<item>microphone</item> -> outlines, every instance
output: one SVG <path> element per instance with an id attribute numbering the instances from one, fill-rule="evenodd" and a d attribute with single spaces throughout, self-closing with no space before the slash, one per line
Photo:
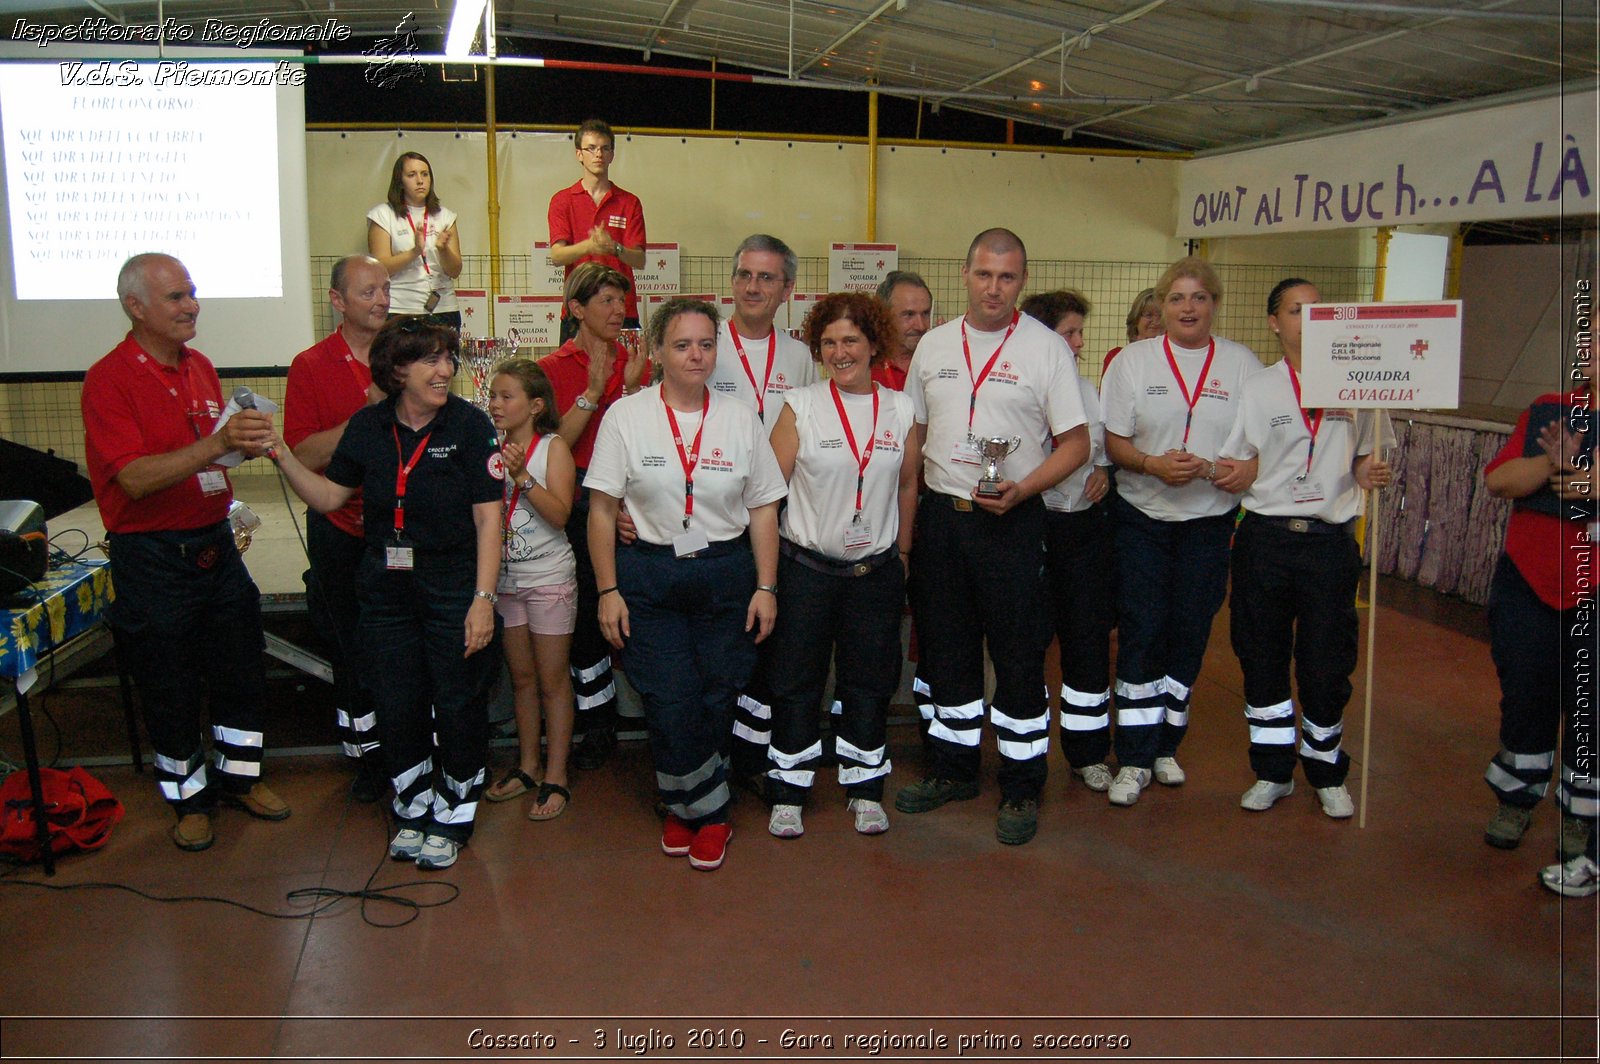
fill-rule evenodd
<path id="1" fill-rule="evenodd" d="M 232 395 L 233 402 L 242 410 L 257 410 L 253 392 L 248 386 L 239 386 Z M 277 463 L 278 455 L 275 447 L 269 447 L 264 454 L 273 462 Z"/>

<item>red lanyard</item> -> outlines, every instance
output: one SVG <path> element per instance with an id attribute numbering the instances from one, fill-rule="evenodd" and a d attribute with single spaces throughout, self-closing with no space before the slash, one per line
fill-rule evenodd
<path id="1" fill-rule="evenodd" d="M 408 224 L 411 228 L 415 245 L 423 251 L 419 258 L 425 273 L 431 274 L 431 270 L 427 261 L 426 244 L 428 229 L 427 215 L 424 209 L 423 222 L 420 237 L 415 223 L 412 219 L 409 206 L 407 207 L 406 216 Z"/>
<path id="2" fill-rule="evenodd" d="M 864 476 L 874 452 L 876 427 L 879 408 L 879 394 L 875 385 L 872 394 L 872 425 L 865 447 L 858 448 L 836 381 L 830 380 L 829 384 L 835 406 L 840 418 L 847 444 L 853 458 L 858 454 L 858 477 L 856 487 L 855 514 L 853 521 L 858 522 L 863 508 L 863 498 Z"/>
<path id="3" fill-rule="evenodd" d="M 661 397 L 685 477 L 685 503 L 683 527 L 688 529 L 693 508 L 693 473 L 698 463 L 701 442 L 709 409 L 710 389 L 705 389 L 704 402 L 699 426 L 690 448 L 686 451 L 675 414 L 663 393 Z"/>
<path id="4" fill-rule="evenodd" d="M 962 318 L 960 328 L 964 356 L 972 386 L 972 391 L 969 404 L 968 439 L 973 439 L 972 431 L 978 392 L 999 358 L 1005 344 L 1014 331 L 1020 318 L 1020 313 L 1014 310 L 1012 320 L 1000 342 L 979 375 L 973 377 L 971 356 L 964 317 Z"/>
<path id="5" fill-rule="evenodd" d="M 370 367 L 367 374 L 368 380 L 363 382 L 361 370 L 357 367 L 362 365 L 354 355 L 347 341 L 343 336 L 341 324 L 339 331 L 340 340 L 345 344 L 344 360 L 361 394 L 363 401 L 367 397 L 370 383 Z"/>
<path id="6" fill-rule="evenodd" d="M 402 454 L 397 427 L 392 426 L 392 431 L 396 445 L 397 457 L 397 471 L 395 491 L 394 528 L 397 540 L 404 529 L 404 501 L 407 490 L 409 476 L 426 448 L 431 436 L 431 431 L 424 436 L 414 451 L 410 459 L 401 466 Z"/>
<path id="7" fill-rule="evenodd" d="M 1292 364 L 1285 359 L 1296 401 L 1310 436 L 1305 473 L 1295 479 L 1302 480 L 1309 476 L 1311 469 L 1317 435 L 1325 414 L 1325 409 L 1316 409 L 1314 417 L 1301 404 L 1301 388 L 1297 372 Z"/>
<path id="8" fill-rule="evenodd" d="M 775 361 L 776 339 L 776 330 L 775 325 L 769 335 L 768 348 L 768 359 L 764 379 L 758 387 L 735 325 L 729 321 L 729 332 L 746 374 L 755 392 L 756 408 L 759 418 L 764 424 L 764 405 L 765 393 L 772 374 Z"/>
<path id="9" fill-rule="evenodd" d="M 509 500 L 505 505 L 505 525 L 503 539 L 508 546 L 513 539 L 512 526 L 512 519 L 521 495 L 521 484 L 507 472 L 506 478 L 509 491 Z M 530 439 L 528 452 L 524 458 L 524 474 L 531 478 L 531 474 L 527 469 L 527 462 L 531 460 L 532 454 L 542 440 L 537 434 Z"/>
<path id="10" fill-rule="evenodd" d="M 1205 385 L 1216 349 L 1214 338 L 1210 340 L 1207 355 L 1194 391 L 1192 396 L 1179 370 L 1169 339 L 1164 334 L 1163 345 L 1169 366 L 1188 407 L 1181 448 L 1186 451 L 1192 423 L 1194 409 Z"/>
<path id="11" fill-rule="evenodd" d="M 204 437 L 197 420 L 203 414 L 196 405 L 192 389 L 193 381 L 193 360 L 180 355 L 176 384 L 170 383 L 167 377 L 153 365 L 156 359 L 141 350 L 135 357 L 138 362 L 155 378 L 160 386 L 177 401 L 197 439 Z"/>

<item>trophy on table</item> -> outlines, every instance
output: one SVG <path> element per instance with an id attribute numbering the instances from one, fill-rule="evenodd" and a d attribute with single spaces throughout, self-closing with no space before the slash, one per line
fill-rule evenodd
<path id="1" fill-rule="evenodd" d="M 1001 462 L 1020 446 L 1020 437 L 1005 438 L 999 437 L 980 438 L 977 442 L 982 461 L 981 474 L 974 494 L 988 498 L 999 497 L 1002 493 L 999 486 L 1006 478 L 1001 470 Z"/>
<path id="2" fill-rule="evenodd" d="M 490 373 L 493 367 L 506 356 L 509 345 L 505 340 L 494 338 L 464 337 L 462 343 L 462 356 L 470 371 L 474 388 L 474 403 L 481 409 L 487 412 L 492 380 Z"/>

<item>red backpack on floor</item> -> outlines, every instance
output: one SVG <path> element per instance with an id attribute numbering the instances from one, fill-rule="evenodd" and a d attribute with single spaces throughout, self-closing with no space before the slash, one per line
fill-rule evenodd
<path id="1" fill-rule="evenodd" d="M 80 766 L 66 771 L 48 768 L 39 769 L 51 847 L 54 853 L 61 854 L 76 849 L 97 849 L 109 840 L 112 829 L 124 816 L 124 808 L 105 785 Z M 0 785 L 0 855 L 27 860 L 40 857 L 36 835 L 36 821 L 27 772 L 19 769 L 9 774 Z"/>

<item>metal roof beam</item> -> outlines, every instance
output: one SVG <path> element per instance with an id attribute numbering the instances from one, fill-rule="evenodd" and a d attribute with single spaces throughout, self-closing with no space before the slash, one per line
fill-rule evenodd
<path id="1" fill-rule="evenodd" d="M 839 37 L 816 53 L 804 64 L 792 72 L 792 76 L 797 77 L 802 75 L 815 64 L 837 48 L 848 41 L 877 19 L 885 12 L 899 4 L 903 4 L 904 0 L 885 0 L 876 9 Z"/>

